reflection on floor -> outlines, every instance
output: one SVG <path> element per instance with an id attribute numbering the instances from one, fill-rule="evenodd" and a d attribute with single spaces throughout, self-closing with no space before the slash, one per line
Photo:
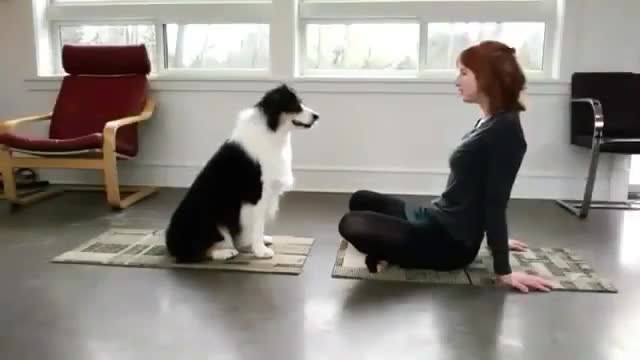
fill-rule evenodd
<path id="1" fill-rule="evenodd" d="M 347 204 L 346 195 L 297 193 L 286 195 L 278 221 L 268 227 L 268 232 L 313 237 L 317 240 L 301 276 L 121 268 L 51 264 L 48 260 L 112 226 L 137 227 L 163 227 L 182 192 L 177 190 L 163 190 L 160 194 L 122 213 L 108 210 L 101 194 L 67 194 L 11 214 L 5 203 L 0 203 L 0 322 L 6 326 L 0 334 L 0 349 L 6 359 L 256 359 L 414 359 L 544 359 L 640 359 L 640 307 L 640 212 L 594 211 L 582 222 L 549 201 L 513 201 L 509 210 L 510 234 L 535 246 L 567 246 L 577 251 L 601 273 L 612 279 L 620 290 L 618 294 L 579 293 L 521 294 L 466 286 L 432 286 L 332 279 L 330 275 L 338 246 L 337 223 Z M 411 201 L 427 201 L 423 198 L 406 198 Z"/>

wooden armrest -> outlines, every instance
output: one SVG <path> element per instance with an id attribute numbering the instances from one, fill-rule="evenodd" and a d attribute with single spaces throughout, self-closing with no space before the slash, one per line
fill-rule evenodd
<path id="1" fill-rule="evenodd" d="M 104 136 L 111 132 L 115 133 L 119 127 L 120 127 L 149 119 L 152 115 L 155 107 L 155 102 L 152 98 L 148 98 L 145 104 L 143 111 L 137 115 L 114 120 L 107 122 L 104 129 Z"/>
<path id="2" fill-rule="evenodd" d="M 155 107 L 155 100 L 149 97 L 146 102 L 144 108 L 141 113 L 137 115 L 114 120 L 107 122 L 103 131 L 104 141 L 104 146 L 108 146 L 112 149 L 115 148 L 115 138 L 117 130 L 121 127 L 127 125 L 135 123 L 144 121 L 150 118 L 153 114 Z"/>
<path id="3" fill-rule="evenodd" d="M 51 111 L 50 113 L 37 115 L 26 117 L 18 118 L 5 121 L 0 121 L 0 134 L 10 132 L 18 126 L 23 125 L 27 123 L 45 120 L 50 120 L 52 116 Z"/>

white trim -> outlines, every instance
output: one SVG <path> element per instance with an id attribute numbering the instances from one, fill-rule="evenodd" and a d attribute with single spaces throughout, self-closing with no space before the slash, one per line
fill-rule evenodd
<path id="1" fill-rule="evenodd" d="M 452 79 L 444 80 L 406 79 L 400 80 L 396 79 L 390 80 L 385 79 L 357 78 L 350 79 L 338 78 L 295 78 L 287 82 L 301 92 L 314 93 L 330 93 L 334 94 L 355 93 L 370 94 L 374 93 L 385 94 L 429 94 L 456 95 L 457 93 Z M 238 78 L 218 79 L 212 79 L 174 78 L 162 76 L 150 76 L 151 90 L 158 91 L 185 92 L 234 92 L 261 93 L 277 85 L 278 81 L 266 77 L 260 80 Z M 533 81 L 528 84 L 527 96 L 547 95 L 558 96 L 569 96 L 569 83 L 562 81 Z M 41 77 L 25 80 L 26 88 L 31 91 L 58 91 L 61 83 L 61 77 Z"/>
<path id="2" fill-rule="evenodd" d="M 258 3 L 271 3 L 273 0 L 102 0 L 90 3 L 88 3 L 84 0 L 46 0 L 53 4 L 60 6 L 75 6 L 82 5 L 89 6 L 112 5 L 155 5 L 159 4 L 180 5 L 183 3 L 188 3 L 207 4 L 214 5 L 224 3 L 243 3 L 247 4 Z M 514 0 L 517 1 L 530 1 L 528 0 Z"/>
<path id="3" fill-rule="evenodd" d="M 170 3 L 159 3 L 155 4 L 145 3 L 100 3 L 94 4 L 80 3 L 69 5 L 51 4 L 47 10 L 47 20 L 52 21 L 81 21 L 88 22 L 110 20 L 145 21 L 160 21 L 166 23 L 214 23 L 218 24 L 233 23 L 271 23 L 273 6 L 269 1 L 250 3 L 246 2 L 202 3 L 186 3 L 182 4 Z"/>
<path id="4" fill-rule="evenodd" d="M 296 166 L 294 170 L 295 182 L 294 191 L 334 192 L 343 193 L 365 188 L 393 194 L 438 195 L 444 190 L 449 170 L 437 169 L 432 170 L 414 169 L 329 167 L 322 166 Z M 581 199 L 585 179 L 561 174 L 528 173 L 520 172 L 514 186 L 512 198 L 556 199 L 577 200 Z M 188 187 L 201 169 L 201 165 L 142 164 L 134 162 L 124 162 L 119 169 L 122 185 L 133 185 L 143 183 L 151 186 L 174 187 Z M 42 177 L 54 182 L 86 184 L 101 184 L 103 180 L 100 172 L 86 172 L 63 170 L 42 170 Z M 607 200 L 609 185 L 608 181 L 598 180 L 594 192 L 594 200 Z"/>
<path id="5" fill-rule="evenodd" d="M 366 18 L 391 19 L 418 19 L 425 22 L 436 22 L 469 21 L 474 22 L 499 21 L 549 21 L 549 4 L 556 0 L 539 0 L 537 1 L 514 1 L 510 2 L 500 1 L 380 1 L 345 2 L 329 1 L 325 2 L 311 1 L 303 1 L 300 5 L 301 18 L 318 20 L 335 19 L 362 19 Z"/>
<path id="6" fill-rule="evenodd" d="M 388 70 L 366 69 L 361 70 L 351 69 L 323 69 L 307 68 L 302 71 L 303 76 L 312 79 L 334 78 L 347 79 L 345 80 L 363 78 L 383 80 L 400 80 L 416 78 L 426 76 L 415 70 Z"/>

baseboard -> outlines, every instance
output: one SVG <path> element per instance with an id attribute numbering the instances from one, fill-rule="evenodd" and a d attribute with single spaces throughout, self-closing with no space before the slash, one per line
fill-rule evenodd
<path id="1" fill-rule="evenodd" d="M 326 167 L 299 167 L 294 170 L 295 182 L 294 191 L 347 193 L 360 189 L 370 189 L 391 194 L 438 195 L 445 189 L 448 174 L 446 170 L 350 168 Z M 574 200 L 582 199 L 586 178 L 552 174 L 540 174 L 520 172 L 512 193 L 513 198 Z M 189 186 L 200 170 L 198 166 L 123 164 L 120 168 L 121 185 L 145 185 L 167 187 L 185 188 Z M 102 175 L 99 171 L 85 170 L 58 170 L 40 169 L 41 177 L 55 183 L 80 184 L 102 184 Z M 594 200 L 609 200 L 609 181 L 604 177 L 595 183 Z"/>

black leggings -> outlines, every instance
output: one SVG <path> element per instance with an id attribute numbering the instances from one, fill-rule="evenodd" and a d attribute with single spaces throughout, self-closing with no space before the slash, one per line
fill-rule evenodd
<path id="1" fill-rule="evenodd" d="M 417 268 L 441 271 L 449 271 L 462 268 L 473 261 L 475 254 L 450 236 L 446 230 L 434 219 L 424 223 L 416 224 L 408 221 L 405 215 L 405 203 L 400 199 L 370 191 L 362 190 L 353 194 L 349 202 L 349 211 L 341 220 L 339 224 L 339 231 L 342 237 L 350 243 L 359 251 L 367 255 L 367 265 L 370 271 L 374 271 L 376 262 L 383 260 L 395 265 L 406 268 Z"/>

